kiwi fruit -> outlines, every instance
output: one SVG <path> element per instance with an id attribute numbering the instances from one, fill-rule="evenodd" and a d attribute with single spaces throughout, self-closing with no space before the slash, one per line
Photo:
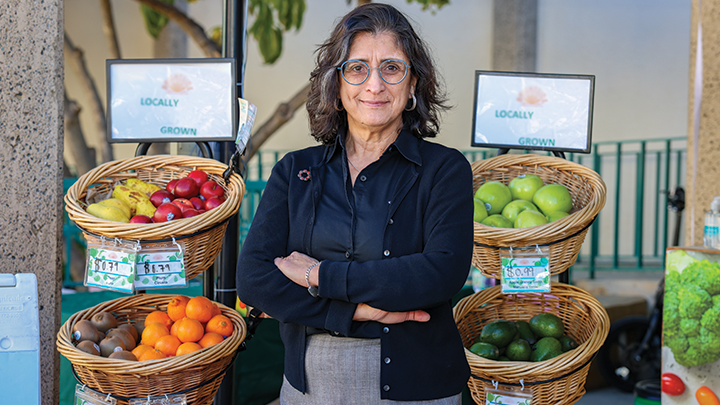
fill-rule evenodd
<path id="1" fill-rule="evenodd" d="M 103 340 L 104 338 L 105 340 L 106 335 L 105 333 L 98 331 L 99 336 L 98 338 L 98 342 Z"/>
<path id="2" fill-rule="evenodd" d="M 134 354 L 129 351 L 125 350 L 121 350 L 123 351 L 117 351 L 112 353 L 107 357 L 110 358 L 115 359 L 119 359 L 133 361 L 138 361 L 138 360 Z"/>
<path id="3" fill-rule="evenodd" d="M 131 324 L 121 324 L 116 328 L 126 330 L 131 334 L 136 344 L 139 339 L 140 334 L 139 336 L 137 329 Z"/>
<path id="4" fill-rule="evenodd" d="M 73 335 L 73 340 L 77 342 L 81 342 L 87 340 L 91 341 L 96 343 L 99 342 L 99 333 L 96 327 L 88 320 L 80 320 L 74 325 L 72 329 Z"/>
<path id="5" fill-rule="evenodd" d="M 125 345 L 125 349 L 129 351 L 133 350 L 136 346 L 136 342 L 131 335 L 126 329 L 115 328 L 108 330 L 107 335 L 109 337 L 116 336 L 122 339 Z"/>
<path id="6" fill-rule="evenodd" d="M 99 343 L 101 355 L 104 357 L 109 357 L 109 355 L 116 351 L 125 350 L 125 348 L 123 340 L 116 336 L 110 336 L 112 337 L 107 337 Z"/>
<path id="7" fill-rule="evenodd" d="M 82 351 L 93 355 L 100 356 L 100 347 L 95 343 L 89 340 L 84 340 L 77 344 L 76 348 Z"/>
<path id="8" fill-rule="evenodd" d="M 107 333 L 108 330 L 117 327 L 118 324 L 116 319 L 111 313 L 105 312 L 100 312 L 92 316 L 90 320 L 100 332 Z"/>
<path id="9" fill-rule="evenodd" d="M 143 335 L 142 334 L 144 330 L 145 327 L 144 322 L 145 319 L 144 318 L 133 324 L 133 326 L 137 332 L 139 337 Z"/>

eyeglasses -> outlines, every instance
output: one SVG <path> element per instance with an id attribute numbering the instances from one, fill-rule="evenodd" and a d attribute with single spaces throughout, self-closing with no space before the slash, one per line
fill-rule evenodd
<path id="1" fill-rule="evenodd" d="M 354 85 L 358 85 L 362 84 L 368 79 L 371 69 L 377 69 L 382 80 L 388 84 L 393 85 L 398 84 L 404 80 L 410 67 L 403 60 L 397 59 L 389 59 L 382 62 L 379 67 L 371 67 L 363 61 L 357 60 L 348 60 L 338 67 L 344 80 L 349 84 Z"/>

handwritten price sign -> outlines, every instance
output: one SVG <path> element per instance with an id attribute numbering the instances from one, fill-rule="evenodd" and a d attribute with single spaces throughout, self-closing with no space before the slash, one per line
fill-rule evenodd
<path id="1" fill-rule="evenodd" d="M 147 290 L 151 289 L 177 287 L 183 287 L 187 286 L 187 282 L 184 263 L 184 257 L 181 251 L 176 248 L 170 248 L 166 250 L 141 251 L 138 255 L 136 271 L 135 288 Z"/>
<path id="2" fill-rule="evenodd" d="M 88 255 L 86 271 L 85 285 L 129 293 L 134 292 L 134 271 L 136 256 L 134 252 L 118 247 L 109 246 L 97 247 L 88 246 Z"/>
<path id="3" fill-rule="evenodd" d="M 515 257 L 511 258 L 505 257 L 502 258 L 502 292 L 506 294 L 529 292 L 550 292 L 549 271 L 549 261 L 547 257 L 530 257 L 526 256 L 519 258 Z"/>

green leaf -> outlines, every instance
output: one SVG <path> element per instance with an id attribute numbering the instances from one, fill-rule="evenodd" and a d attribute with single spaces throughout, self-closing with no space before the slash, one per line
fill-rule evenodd
<path id="1" fill-rule="evenodd" d="M 95 275 L 94 279 L 96 282 L 100 282 L 101 278 L 100 275 Z"/>
<path id="2" fill-rule="evenodd" d="M 143 284 L 147 284 L 149 283 L 149 279 L 148 278 L 144 278 L 141 283 Z"/>
<path id="3" fill-rule="evenodd" d="M 157 276 L 155 275 L 153 275 L 152 278 L 153 281 L 157 281 Z"/>
<path id="4" fill-rule="evenodd" d="M 123 285 L 123 286 L 127 283 L 125 279 L 123 279 L 125 278 L 121 279 L 121 285 Z"/>
<path id="5" fill-rule="evenodd" d="M 137 254 L 133 253 L 129 253 L 127 257 L 128 257 L 129 262 L 136 262 Z"/>
<path id="6" fill-rule="evenodd" d="M 123 263 L 129 263 L 128 257 L 126 256 L 127 257 L 123 257 L 121 261 Z"/>
<path id="7" fill-rule="evenodd" d="M 164 27 L 169 21 L 168 17 L 160 13 L 145 5 L 141 5 L 141 11 L 143 15 L 147 31 L 153 38 L 157 39 L 160 33 Z M 174 2 L 174 0 L 159 0 L 172 5 Z"/>
<path id="8" fill-rule="evenodd" d="M 179 278 L 177 275 L 174 275 L 173 281 L 176 282 L 180 279 Z"/>
<path id="9" fill-rule="evenodd" d="M 90 248 L 92 249 L 89 249 L 89 256 L 93 257 L 97 257 L 98 253 L 98 249 L 94 248 Z"/>
<path id="10" fill-rule="evenodd" d="M 134 276 L 132 274 L 128 276 L 127 275 L 126 279 L 128 283 L 133 283 L 134 279 Z"/>
<path id="11" fill-rule="evenodd" d="M 187 276 L 185 275 L 184 266 L 183 269 L 180 273 L 180 277 L 184 278 Z"/>
<path id="12" fill-rule="evenodd" d="M 295 0 L 295 6 L 293 9 L 294 13 L 293 14 L 293 19 L 295 22 L 295 29 L 298 30 L 301 28 L 306 7 L 305 0 Z"/>

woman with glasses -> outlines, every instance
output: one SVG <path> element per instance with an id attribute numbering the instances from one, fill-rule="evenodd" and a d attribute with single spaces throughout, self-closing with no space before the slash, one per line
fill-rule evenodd
<path id="1" fill-rule="evenodd" d="M 317 64 L 311 75 L 311 90 L 307 104 L 312 135 L 322 145 L 287 154 L 273 169 L 240 255 L 237 270 L 238 298 L 278 320 L 285 349 L 284 381 L 280 396 L 281 404 L 458 404 L 470 374 L 459 333 L 452 317 L 451 299 L 465 283 L 471 264 L 473 232 L 472 174 L 469 163 L 458 151 L 424 140 L 438 134 L 440 113 L 448 108 L 430 55 L 406 17 L 392 6 L 373 3 L 356 8 L 342 19 L 317 52 Z"/>

